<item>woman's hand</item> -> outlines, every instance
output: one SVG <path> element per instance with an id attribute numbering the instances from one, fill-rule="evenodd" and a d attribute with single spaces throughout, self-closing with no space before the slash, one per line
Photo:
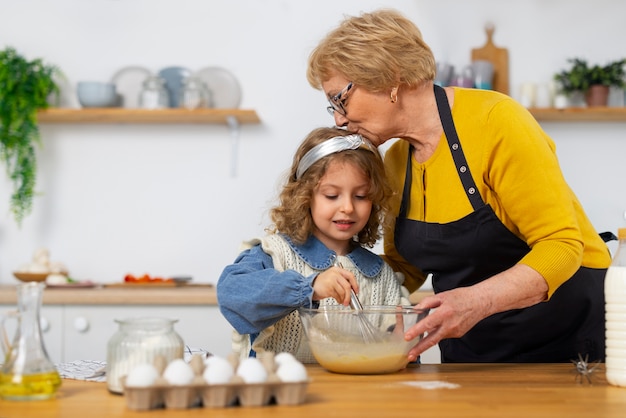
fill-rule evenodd
<path id="1" fill-rule="evenodd" d="M 346 306 L 350 305 L 350 290 L 351 288 L 358 293 L 358 285 L 354 274 L 347 270 L 340 267 L 333 267 L 317 275 L 313 283 L 313 300 L 317 301 L 328 297 L 332 297 L 340 304 Z"/>
<path id="2" fill-rule="evenodd" d="M 473 299 L 471 288 L 458 288 L 424 298 L 415 308 L 431 309 L 430 314 L 409 329 L 405 334 L 405 340 L 409 341 L 421 334 L 427 334 L 409 352 L 409 361 L 414 361 L 425 351 L 435 345 L 443 339 L 461 337 L 477 323 L 487 316 L 484 307 L 476 303 L 476 299 Z"/>
<path id="3" fill-rule="evenodd" d="M 421 334 L 427 335 L 409 351 L 409 360 L 414 361 L 425 351 L 443 339 L 461 337 L 481 320 L 495 313 L 532 306 L 547 299 L 548 286 L 544 279 L 537 271 L 523 264 L 518 264 L 507 270 L 473 286 L 458 288 L 443 292 L 424 298 L 415 308 L 430 308 L 432 313 L 405 332 L 405 340 L 409 341 Z"/>

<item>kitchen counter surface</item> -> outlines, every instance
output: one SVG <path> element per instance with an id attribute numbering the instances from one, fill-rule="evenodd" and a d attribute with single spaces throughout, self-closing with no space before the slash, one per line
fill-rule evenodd
<path id="1" fill-rule="evenodd" d="M 44 291 L 43 304 L 52 305 L 58 304 L 67 305 L 217 305 L 217 299 L 215 286 L 208 284 L 190 284 L 173 287 L 148 285 L 123 287 L 110 287 L 76 288 L 48 288 Z M 15 304 L 17 300 L 15 286 L 3 285 L 0 288 L 0 304 Z M 411 296 L 411 302 L 415 304 L 424 296 L 433 293 L 429 291 L 416 291 Z"/>
<path id="2" fill-rule="evenodd" d="M 215 287 L 209 284 L 190 284 L 173 287 L 145 285 L 141 286 L 119 287 L 67 288 L 48 288 L 44 291 L 43 300 L 44 305 L 62 304 L 67 305 L 189 305 L 217 305 Z M 15 304 L 17 300 L 15 286 L 6 286 L 0 286 L 0 304 Z"/>
<path id="3" fill-rule="evenodd" d="M 522 417 L 526 418 L 566 416 L 585 417 L 623 417 L 626 410 L 626 388 L 608 386 L 602 363 L 592 375 L 592 384 L 577 382 L 573 364 L 422 364 L 394 374 L 367 376 L 332 374 L 317 366 L 307 366 L 311 381 L 304 404 L 294 406 L 278 406 L 274 404 L 259 407 L 195 408 L 181 410 L 159 409 L 148 411 L 127 410 L 125 397 L 108 393 L 105 383 L 64 380 L 56 399 L 44 401 L 16 402 L 0 400 L 0 415 L 4 418 L 17 418 L 31 416 L 40 418 L 86 416 L 91 418 L 106 417 L 193 417 L 197 416 L 226 417 L 345 417 L 405 417 L 409 416 L 428 417 Z M 436 386 L 438 382 L 442 388 L 428 389 L 418 386 Z"/>

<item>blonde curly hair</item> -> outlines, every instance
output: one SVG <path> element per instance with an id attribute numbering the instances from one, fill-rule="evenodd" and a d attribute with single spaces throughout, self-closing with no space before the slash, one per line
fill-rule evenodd
<path id="1" fill-rule="evenodd" d="M 331 162 L 348 163 L 360 168 L 370 180 L 370 186 L 367 197 L 372 203 L 372 209 L 367 224 L 357 235 L 356 240 L 359 244 L 372 248 L 382 236 L 383 224 L 389 211 L 389 202 L 393 192 L 386 178 L 382 157 L 376 149 L 372 150 L 364 148 L 345 150 L 325 156 L 317 161 L 297 179 L 296 172 L 301 159 L 307 152 L 320 143 L 337 136 L 343 136 L 347 134 L 344 129 L 326 127 L 313 130 L 305 139 L 299 147 L 295 154 L 292 165 L 279 197 L 279 204 L 270 210 L 270 216 L 274 226 L 267 229 L 271 232 L 284 234 L 296 243 L 301 244 L 305 242 L 313 232 L 314 225 L 310 209 L 313 196 L 315 190 Z"/>
<path id="2" fill-rule="evenodd" d="M 322 88 L 322 83 L 338 72 L 354 83 L 372 92 L 381 92 L 401 84 L 414 87 L 425 81 L 433 81 L 436 73 L 435 58 L 429 46 L 424 42 L 420 31 L 415 24 L 398 12 L 390 9 L 382 9 L 371 13 L 364 13 L 359 16 L 348 17 L 322 40 L 309 56 L 307 78 L 310 85 L 318 90 Z"/>

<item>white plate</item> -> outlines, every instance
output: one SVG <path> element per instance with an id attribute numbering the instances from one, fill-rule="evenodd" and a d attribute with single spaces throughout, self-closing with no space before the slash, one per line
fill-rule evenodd
<path id="1" fill-rule="evenodd" d="M 242 94 L 240 86 L 238 81 L 234 75 L 226 69 L 219 67 L 207 67 L 197 71 L 194 75 L 204 82 L 211 93 L 212 107 L 217 108 L 238 108 L 241 102 Z"/>
<path id="2" fill-rule="evenodd" d="M 142 89 L 142 85 L 144 81 L 148 76 L 152 75 L 152 71 L 146 68 L 138 66 L 128 66 L 117 71 L 113 76 L 111 80 L 116 86 L 117 93 L 123 96 L 123 108 L 139 108 L 139 96 Z"/>
<path id="3" fill-rule="evenodd" d="M 164 79 L 169 96 L 169 103 L 170 107 L 175 108 L 179 107 L 179 98 L 183 80 L 191 75 L 192 71 L 186 68 L 174 66 L 163 68 L 157 74 Z"/>

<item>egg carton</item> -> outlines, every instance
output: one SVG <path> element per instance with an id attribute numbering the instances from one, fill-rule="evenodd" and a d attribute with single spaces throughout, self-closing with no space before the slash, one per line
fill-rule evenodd
<path id="1" fill-rule="evenodd" d="M 219 384 L 193 383 L 188 385 L 175 386 L 168 384 L 157 384 L 147 387 L 131 387 L 124 385 L 124 394 L 128 408 L 134 410 L 148 410 L 160 408 L 173 409 L 185 409 L 198 407 L 213 408 L 221 408 L 238 405 L 243 406 L 265 406 L 274 402 L 279 405 L 299 405 L 305 401 L 309 380 L 300 382 L 290 382 L 270 381 L 262 383 L 244 383 L 238 382 Z"/>

